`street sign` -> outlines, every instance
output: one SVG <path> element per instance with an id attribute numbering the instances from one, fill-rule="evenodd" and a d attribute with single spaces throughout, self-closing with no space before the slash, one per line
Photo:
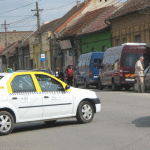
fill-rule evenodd
<path id="1" fill-rule="evenodd" d="M 46 61 L 45 53 L 41 53 L 40 55 L 41 57 L 41 61 Z"/>
<path id="2" fill-rule="evenodd" d="M 69 56 L 76 56 L 76 50 L 69 50 Z"/>
<path id="3" fill-rule="evenodd" d="M 58 58 L 62 58 L 62 52 L 59 52 L 58 54 Z"/>

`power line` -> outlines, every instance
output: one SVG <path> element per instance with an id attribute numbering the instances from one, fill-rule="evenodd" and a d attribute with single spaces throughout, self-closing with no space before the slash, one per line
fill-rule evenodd
<path id="1" fill-rule="evenodd" d="M 63 8 L 71 5 L 72 3 L 73 5 L 76 1 L 70 3 L 69 4 L 57 7 L 49 9 L 43 9 L 45 10 L 49 10 L 47 11 L 54 10 L 55 10 Z"/>
<path id="2" fill-rule="evenodd" d="M 24 20 L 31 18 L 31 16 L 27 17 L 26 17 L 20 20 L 10 23 L 11 24 L 17 23 Z M 32 17 L 33 17 L 33 16 L 32 15 Z"/>
<path id="3" fill-rule="evenodd" d="M 34 25 L 30 25 L 26 26 L 22 26 L 10 27 L 8 28 L 20 28 L 25 27 L 36 26 Z"/>
<path id="4" fill-rule="evenodd" d="M 18 17 L 29 16 L 33 16 L 31 15 L 21 15 L 19 16 L 0 16 L 1 17 Z"/>
<path id="5" fill-rule="evenodd" d="M 1 13 L 0 14 L 8 13 L 9 12 L 14 11 L 21 8 L 26 7 L 32 4 L 37 3 L 35 2 L 31 3 L 30 3 L 26 5 L 13 9 L 5 12 Z M 37 2 L 41 1 L 42 0 L 38 0 Z"/>

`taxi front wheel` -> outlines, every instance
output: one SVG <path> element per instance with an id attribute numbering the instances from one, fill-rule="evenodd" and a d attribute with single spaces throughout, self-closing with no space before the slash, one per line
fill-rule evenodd
<path id="1" fill-rule="evenodd" d="M 14 118 L 13 117 L 9 112 L 5 111 L 1 111 L 0 114 L 0 135 L 7 135 L 12 132 L 12 131 L 14 127 Z"/>
<path id="2" fill-rule="evenodd" d="M 77 114 L 76 117 L 79 123 L 90 123 L 92 120 L 94 116 L 94 109 L 91 103 L 87 101 L 84 101 L 80 103 L 77 110 Z"/>

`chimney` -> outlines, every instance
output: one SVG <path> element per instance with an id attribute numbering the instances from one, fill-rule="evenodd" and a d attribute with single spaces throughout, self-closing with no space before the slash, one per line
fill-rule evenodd
<path id="1" fill-rule="evenodd" d="M 76 4 L 77 2 L 77 7 L 80 5 L 81 1 L 77 1 Z"/>
<path id="2" fill-rule="evenodd" d="M 87 3 L 88 1 L 89 0 L 84 0 L 84 3 Z"/>

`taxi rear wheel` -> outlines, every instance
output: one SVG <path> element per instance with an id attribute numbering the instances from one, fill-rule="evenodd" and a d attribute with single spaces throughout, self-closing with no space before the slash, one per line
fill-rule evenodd
<path id="1" fill-rule="evenodd" d="M 12 132 L 12 131 L 14 127 L 14 118 L 13 117 L 9 112 L 5 111 L 1 111 L 0 114 L 0 135 L 7 135 Z"/>
<path id="2" fill-rule="evenodd" d="M 87 101 L 84 101 L 80 103 L 77 110 L 77 114 L 76 117 L 79 123 L 90 123 L 92 120 L 94 116 L 94 109 L 91 103 Z"/>

